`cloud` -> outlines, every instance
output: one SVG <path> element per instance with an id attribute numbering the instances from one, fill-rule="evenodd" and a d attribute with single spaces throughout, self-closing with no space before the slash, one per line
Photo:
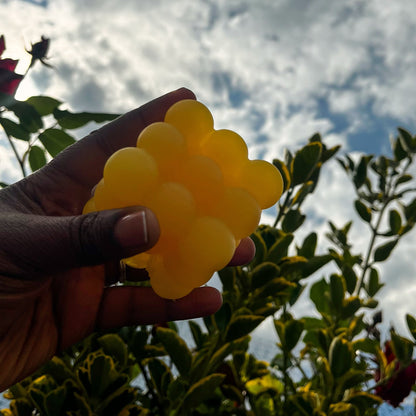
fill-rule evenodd
<path id="1" fill-rule="evenodd" d="M 56 0 L 43 7 L 16 0 L 8 0 L 0 10 L 0 17 L 11 57 L 21 58 L 20 71 L 24 70 L 29 57 L 22 54 L 24 42 L 36 42 L 42 34 L 51 37 L 50 62 L 57 67 L 55 73 L 41 66 L 34 67 L 32 79 L 23 81 L 20 98 L 40 92 L 61 98 L 71 109 L 113 112 L 123 112 L 182 85 L 192 88 L 200 99 L 212 110 L 217 128 L 229 128 L 238 132 L 249 143 L 250 157 L 281 158 L 285 148 L 296 149 L 318 130 L 328 145 L 342 144 L 344 150 L 380 151 L 386 145 L 388 132 L 397 124 L 405 123 L 411 129 L 416 127 L 414 116 L 416 93 L 415 73 L 416 53 L 411 43 L 416 23 L 416 4 L 412 0 L 378 1 L 353 0 L 348 2 L 305 1 L 232 0 L 225 2 L 219 0 L 166 2 L 155 0 L 114 2 L 109 0 L 77 1 Z M 345 175 L 334 162 L 325 169 L 316 195 L 305 206 L 311 219 L 304 228 L 304 233 L 317 231 L 322 235 L 327 228 L 326 219 L 331 218 L 339 227 L 352 217 L 355 221 L 351 236 L 358 247 L 364 247 L 366 240 L 352 205 L 353 191 Z M 395 286 L 412 284 L 411 251 L 416 239 L 409 235 L 405 248 L 386 264 L 384 274 L 388 283 L 382 294 L 386 296 L 386 315 L 401 323 L 406 304 L 400 303 Z M 9 151 L 1 147 L 2 171 L 12 172 Z M 411 302 L 409 288 L 405 297 Z M 263 218 L 270 222 L 269 211 Z"/>

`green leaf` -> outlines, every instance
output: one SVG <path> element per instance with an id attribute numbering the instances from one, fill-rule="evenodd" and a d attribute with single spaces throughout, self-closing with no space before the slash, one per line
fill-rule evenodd
<path id="1" fill-rule="evenodd" d="M 298 151 L 295 156 L 293 160 L 291 165 L 292 177 L 293 178 L 292 183 L 293 186 L 306 182 L 310 177 L 315 169 L 320 159 L 322 151 L 322 144 L 318 142 L 313 142 L 308 144 Z"/>
<path id="2" fill-rule="evenodd" d="M 45 116 L 51 114 L 58 107 L 63 103 L 51 97 L 45 96 L 32 96 L 27 99 L 26 102 L 35 108 L 36 110 L 41 116 Z"/>
<path id="3" fill-rule="evenodd" d="M 375 356 L 377 351 L 377 348 L 379 348 L 379 342 L 376 340 L 368 338 L 361 338 L 354 341 L 353 342 L 353 349 L 356 351 L 361 351 Z"/>
<path id="4" fill-rule="evenodd" d="M 358 279 L 356 274 L 352 267 L 346 264 L 342 267 L 342 274 L 345 280 L 346 286 L 347 291 L 351 294 L 354 292 L 357 282 Z"/>
<path id="5" fill-rule="evenodd" d="M 413 180 L 413 176 L 409 174 L 402 174 L 397 181 L 397 185 L 398 185 L 409 182 L 409 181 Z"/>
<path id="6" fill-rule="evenodd" d="M 267 393 L 261 395 L 257 398 L 255 402 L 255 406 L 256 414 L 264 416 L 275 416 L 276 412 L 275 408 L 274 401 L 271 395 Z"/>
<path id="7" fill-rule="evenodd" d="M 264 316 L 248 315 L 241 315 L 236 317 L 232 320 L 230 324 L 225 338 L 226 342 L 229 342 L 240 338 L 249 334 L 264 320 Z"/>
<path id="8" fill-rule="evenodd" d="M 261 235 L 259 232 L 254 232 L 256 233 L 251 234 L 250 238 L 252 239 L 255 245 L 256 249 L 255 255 L 251 263 L 250 263 L 252 267 L 256 266 L 264 262 L 267 254 L 267 249 L 266 244 Z"/>
<path id="9" fill-rule="evenodd" d="M 300 320 L 290 320 L 285 322 L 284 329 L 284 339 L 283 346 L 289 351 L 293 349 L 297 344 L 304 329 L 304 323 Z"/>
<path id="10" fill-rule="evenodd" d="M 355 208 L 360 217 L 366 222 L 370 223 L 372 218 L 372 213 L 370 209 L 364 203 L 359 200 L 356 200 L 354 203 Z"/>
<path id="11" fill-rule="evenodd" d="M 367 288 L 367 292 L 370 297 L 371 297 L 375 296 L 378 291 L 385 285 L 381 284 L 379 280 L 379 274 L 377 270 L 373 268 L 370 271 L 370 273 Z"/>
<path id="12" fill-rule="evenodd" d="M 52 416 L 62 414 L 65 398 L 66 400 L 66 389 L 64 386 L 60 386 L 47 394 L 45 398 L 45 412 L 47 416 Z"/>
<path id="13" fill-rule="evenodd" d="M 91 394 L 96 397 L 100 397 L 105 391 L 110 384 L 117 378 L 118 374 L 115 368 L 114 362 L 112 357 L 105 355 L 101 353 L 93 353 L 88 356 L 87 363 L 88 377 L 90 382 L 91 390 Z"/>
<path id="14" fill-rule="evenodd" d="M 225 375 L 223 374 L 218 374 L 214 373 L 202 379 L 190 387 L 184 399 L 184 407 L 188 410 L 192 409 L 196 407 L 203 402 L 213 396 L 216 389 L 224 381 Z"/>
<path id="15" fill-rule="evenodd" d="M 175 378 L 169 385 L 167 391 L 167 398 L 172 402 L 173 402 L 184 395 L 188 389 L 188 384 L 181 378 Z"/>
<path id="16" fill-rule="evenodd" d="M 310 298 L 313 302 L 318 312 L 325 313 L 330 313 L 328 301 L 329 290 L 329 286 L 325 279 L 321 279 L 313 284 L 310 291 Z"/>
<path id="17" fill-rule="evenodd" d="M 229 303 L 228 302 L 224 302 L 219 310 L 215 313 L 214 317 L 217 327 L 221 332 L 225 331 L 230 321 L 232 315 L 232 311 Z"/>
<path id="18" fill-rule="evenodd" d="M 29 152 L 29 156 L 28 158 L 31 169 L 33 172 L 43 167 L 47 163 L 45 153 L 43 149 L 38 146 L 32 146 L 32 147 Z"/>
<path id="19" fill-rule="evenodd" d="M 391 335 L 392 347 L 394 353 L 397 358 L 402 364 L 407 365 L 411 362 L 412 358 L 413 350 L 413 343 L 409 340 L 405 338 L 400 336 L 393 331 L 391 331 Z"/>
<path id="20" fill-rule="evenodd" d="M 73 113 L 66 110 L 62 110 L 54 109 L 53 113 L 60 126 L 65 129 L 76 129 L 81 127 L 85 125 L 90 122 L 102 123 L 104 122 L 113 120 L 119 116 L 118 114 L 94 113 L 87 112 Z"/>
<path id="21" fill-rule="evenodd" d="M 7 135 L 21 140 L 28 141 L 30 140 L 30 133 L 24 128 L 22 126 L 7 118 L 0 117 L 0 123 Z"/>
<path id="22" fill-rule="evenodd" d="M 336 310 L 341 310 L 342 308 L 346 288 L 345 287 L 345 281 L 343 277 L 339 275 L 333 273 L 330 277 L 330 294 L 332 303 Z"/>
<path id="23" fill-rule="evenodd" d="M 327 150 L 324 150 L 321 159 L 322 163 L 324 163 L 330 159 L 338 152 L 341 147 L 341 145 L 337 145 Z"/>
<path id="24" fill-rule="evenodd" d="M 399 127 L 398 130 L 399 134 L 399 138 L 402 148 L 408 153 L 413 151 L 414 149 L 412 136 L 408 131 L 404 129 Z"/>
<path id="25" fill-rule="evenodd" d="M 128 354 L 127 346 L 119 336 L 115 334 L 106 334 L 98 338 L 98 343 L 102 348 L 105 354 L 109 355 L 119 363 L 123 368 L 127 364 Z"/>
<path id="26" fill-rule="evenodd" d="M 314 191 L 315 185 L 314 181 L 312 180 L 311 180 L 304 183 L 297 192 L 295 196 L 293 197 L 292 204 L 293 206 L 297 205 L 298 207 L 302 204 L 306 197 Z"/>
<path id="27" fill-rule="evenodd" d="M 170 374 L 170 370 L 168 366 L 162 360 L 155 358 L 151 358 L 153 359 L 148 360 L 147 364 L 152 381 L 159 394 L 163 395 L 167 394 L 163 387 L 163 380 L 166 373 Z"/>
<path id="28" fill-rule="evenodd" d="M 245 385 L 246 389 L 252 394 L 256 396 L 269 391 L 273 392 L 276 394 L 281 394 L 284 388 L 282 383 L 277 377 L 269 373 L 265 375 L 248 381 L 247 381 Z"/>
<path id="29" fill-rule="evenodd" d="M 314 256 L 317 244 L 317 233 L 313 232 L 312 231 L 304 240 L 302 246 L 298 251 L 298 255 L 307 258 L 308 260 Z"/>
<path id="30" fill-rule="evenodd" d="M 19 119 L 21 126 L 26 130 L 32 133 L 36 132 L 43 127 L 43 122 L 40 114 L 36 111 L 34 107 L 27 103 L 20 101 L 15 101 L 13 105 L 9 109 L 15 113 L 15 114 Z"/>
<path id="31" fill-rule="evenodd" d="M 265 300 L 268 296 L 275 297 L 281 295 L 286 290 L 290 287 L 295 287 L 295 284 L 289 281 L 283 277 L 278 277 L 271 280 L 266 284 L 262 287 L 258 289 L 254 292 L 254 296 L 259 299 Z"/>
<path id="32" fill-rule="evenodd" d="M 252 276 L 251 281 L 251 286 L 252 290 L 254 290 L 262 287 L 275 278 L 280 276 L 280 267 L 274 263 L 270 262 L 264 262 L 254 268 L 251 275 Z"/>
<path id="33" fill-rule="evenodd" d="M 408 314 L 406 314 L 406 319 L 409 330 L 413 338 L 416 340 L 416 320 L 412 315 Z"/>
<path id="34" fill-rule="evenodd" d="M 367 415 L 366 411 L 369 409 L 380 406 L 383 402 L 382 398 L 372 394 L 366 392 L 360 391 L 355 391 L 352 396 L 348 397 L 347 401 L 352 404 L 358 408 L 361 414 Z"/>
<path id="35" fill-rule="evenodd" d="M 334 257 L 329 254 L 324 255 L 316 256 L 315 256 L 309 259 L 302 269 L 302 274 L 303 278 L 307 277 L 311 275 L 331 261 Z"/>
<path id="36" fill-rule="evenodd" d="M 200 327 L 195 321 L 189 320 L 188 323 L 192 336 L 196 345 L 198 349 L 202 348 L 202 346 L 204 342 L 205 337 Z"/>
<path id="37" fill-rule="evenodd" d="M 357 296 L 352 296 L 344 300 L 342 307 L 341 317 L 344 319 L 350 318 L 354 316 L 355 314 L 360 308 L 362 306 L 360 298 Z"/>
<path id="38" fill-rule="evenodd" d="M 51 129 L 47 129 L 39 135 L 39 139 L 45 147 L 49 154 L 54 157 L 63 150 L 67 147 L 75 143 L 75 139 L 64 131 L 59 129 L 49 128 Z"/>
<path id="39" fill-rule="evenodd" d="M 223 291 L 226 292 L 233 292 L 236 283 L 237 273 L 236 269 L 233 267 L 226 267 L 219 271 L 218 270 L 218 275 L 220 279 L 223 286 Z"/>
<path id="40" fill-rule="evenodd" d="M 308 260 L 301 256 L 291 256 L 283 258 L 280 264 L 281 272 L 282 276 L 291 281 L 300 280 L 303 276 L 303 271 L 308 262 Z"/>
<path id="41" fill-rule="evenodd" d="M 283 181 L 283 192 L 287 191 L 290 187 L 291 183 L 290 173 L 284 162 L 278 159 L 274 159 L 273 161 L 273 165 L 278 169 L 282 177 Z"/>
<path id="42" fill-rule="evenodd" d="M 277 240 L 269 250 L 267 254 L 266 260 L 270 262 L 278 263 L 281 259 L 287 255 L 288 249 L 294 238 L 293 234 L 286 234 Z"/>
<path id="43" fill-rule="evenodd" d="M 396 239 L 391 241 L 390 241 L 376 248 L 374 254 L 374 261 L 377 262 L 381 262 L 387 260 L 393 250 L 397 244 L 398 240 Z"/>
<path id="44" fill-rule="evenodd" d="M 182 376 L 186 377 L 188 375 L 192 362 L 192 354 L 188 348 L 184 340 L 174 331 L 170 329 L 159 327 L 157 330 L 157 336 L 170 356 L 170 357 L 178 370 Z"/>
<path id="45" fill-rule="evenodd" d="M 415 221 L 416 217 L 416 198 L 415 198 L 407 205 L 405 205 L 404 210 L 405 216 L 408 221 Z"/>
<path id="46" fill-rule="evenodd" d="M 289 210 L 285 215 L 282 222 L 282 230 L 287 233 L 289 233 L 293 232 L 299 228 L 303 223 L 306 218 L 306 216 L 302 214 L 301 214 L 300 210 L 296 209 L 292 209 L 294 210 Z"/>
<path id="47" fill-rule="evenodd" d="M 358 165 L 354 173 L 353 180 L 356 189 L 359 189 L 365 182 L 367 178 L 367 168 L 368 164 L 372 157 L 373 156 L 362 156 Z"/>
<path id="48" fill-rule="evenodd" d="M 353 351 L 351 343 L 341 336 L 338 336 L 332 340 L 329 351 L 329 362 L 331 371 L 335 378 L 338 378 L 345 374 L 351 367 L 353 362 Z"/>
<path id="49" fill-rule="evenodd" d="M 398 234 L 401 228 L 402 222 L 401 217 L 398 211 L 393 209 L 389 211 L 389 221 L 391 232 L 394 234 Z"/>
<path id="50" fill-rule="evenodd" d="M 399 162 L 407 157 L 407 153 L 402 146 L 400 141 L 399 138 L 395 138 L 391 139 L 391 146 L 393 151 L 394 157 L 397 162 Z"/>

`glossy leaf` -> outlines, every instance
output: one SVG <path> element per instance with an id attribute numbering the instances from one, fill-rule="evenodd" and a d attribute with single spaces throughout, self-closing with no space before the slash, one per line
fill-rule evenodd
<path id="1" fill-rule="evenodd" d="M 39 135 L 39 139 L 42 143 L 50 155 L 54 157 L 63 150 L 67 147 L 74 143 L 75 143 L 75 139 L 64 131 L 59 129 L 51 128 L 45 130 Z"/>
<path id="2" fill-rule="evenodd" d="M 31 169 L 33 172 L 43 167 L 47 163 L 45 153 L 43 149 L 38 146 L 32 146 L 29 152 L 29 154 L 28 158 Z"/>
<path id="3" fill-rule="evenodd" d="M 292 176 L 292 184 L 297 185 L 305 182 L 309 179 L 313 172 L 320 159 L 322 151 L 322 144 L 318 142 L 313 142 L 308 144 L 301 149 L 297 152 L 294 158 L 291 166 Z"/>
<path id="4" fill-rule="evenodd" d="M 329 354 L 329 362 L 331 371 L 335 378 L 339 378 L 343 375 L 351 368 L 353 360 L 353 352 L 351 344 L 344 338 L 339 336 L 334 338 L 330 345 Z"/>
<path id="5" fill-rule="evenodd" d="M 171 329 L 159 327 L 157 330 L 157 336 L 170 356 L 170 357 L 178 370 L 182 376 L 186 377 L 189 372 L 191 366 L 192 360 L 192 355 L 185 342 L 176 332 Z"/>
<path id="6" fill-rule="evenodd" d="M 58 107 L 63 103 L 53 98 L 48 96 L 44 96 L 40 95 L 41 96 L 34 96 L 30 97 L 25 101 L 29 104 L 35 108 L 38 113 L 42 116 L 45 116 L 51 114 Z"/>
<path id="7" fill-rule="evenodd" d="M 372 218 L 372 213 L 370 209 L 362 202 L 360 200 L 356 200 L 354 204 L 356 210 L 360 217 L 366 222 L 370 223 Z"/>
<path id="8" fill-rule="evenodd" d="M 377 247 L 374 252 L 374 261 L 379 262 L 386 261 L 397 244 L 398 240 L 392 240 L 382 245 Z"/>
<path id="9" fill-rule="evenodd" d="M 241 315 L 233 319 L 228 329 L 225 340 L 228 342 L 238 339 L 249 334 L 264 320 L 264 316 L 248 315 Z"/>
<path id="10" fill-rule="evenodd" d="M 398 360 L 405 365 L 409 364 L 411 362 L 413 353 L 413 343 L 409 340 L 397 334 L 393 331 L 391 331 L 391 343 L 393 351 Z"/>
<path id="11" fill-rule="evenodd" d="M 112 356 L 121 366 L 125 366 L 127 364 L 128 354 L 127 346 L 119 336 L 115 334 L 110 333 L 99 337 L 97 341 L 102 348 L 105 354 Z"/>
<path id="12" fill-rule="evenodd" d="M 371 297 L 375 296 L 380 289 L 385 285 L 379 282 L 379 274 L 377 270 L 373 268 L 370 271 L 367 287 L 366 287 L 368 295 Z"/>
<path id="13" fill-rule="evenodd" d="M 304 329 L 304 323 L 300 320 L 290 320 L 284 324 L 284 342 L 283 344 L 286 349 L 290 351 L 296 346 L 300 339 L 300 337 Z"/>
<path id="14" fill-rule="evenodd" d="M 280 267 L 274 263 L 270 262 L 263 262 L 252 270 L 251 276 L 251 286 L 253 290 L 263 287 L 265 285 L 275 278 L 280 276 Z"/>
<path id="15" fill-rule="evenodd" d="M 298 250 L 298 255 L 307 258 L 308 260 L 314 256 L 317 244 L 317 233 L 313 232 L 312 232 L 305 238 L 302 245 Z"/>
<path id="16" fill-rule="evenodd" d="M 415 341 L 416 339 L 416 318 L 409 314 L 406 314 L 406 320 L 408 328 Z"/>
<path id="17" fill-rule="evenodd" d="M 288 190 L 291 184 L 290 172 L 289 171 L 284 162 L 278 159 L 274 159 L 273 161 L 273 165 L 278 169 L 281 174 L 283 181 L 283 190 L 286 191 Z"/>
<path id="18" fill-rule="evenodd" d="M 401 217 L 398 211 L 391 209 L 389 213 L 389 221 L 391 232 L 394 234 L 398 234 L 401 228 L 402 223 L 401 218 Z"/>
<path id="19" fill-rule="evenodd" d="M 310 298 L 313 302 L 318 312 L 325 313 L 329 313 L 329 309 L 328 300 L 327 296 L 329 295 L 329 286 L 325 279 L 321 279 L 313 284 L 310 291 Z"/>
<path id="20" fill-rule="evenodd" d="M 330 292 L 331 300 L 333 305 L 337 310 L 341 310 L 345 294 L 345 282 L 344 277 L 336 274 L 332 274 L 330 277 Z"/>
<path id="21" fill-rule="evenodd" d="M 76 129 L 81 127 L 85 125 L 90 122 L 102 123 L 113 120 L 119 116 L 118 114 L 92 113 L 88 112 L 73 113 L 69 111 L 65 110 L 61 110 L 55 109 L 53 113 L 60 126 L 65 129 Z"/>
<path id="22" fill-rule="evenodd" d="M 302 225 L 306 218 L 306 216 L 302 214 L 301 214 L 300 210 L 294 209 L 293 210 L 289 210 L 284 217 L 282 223 L 282 230 L 287 233 L 290 233 L 295 231 Z"/>
<path id="23" fill-rule="evenodd" d="M 21 124 L 18 124 L 8 118 L 0 117 L 0 124 L 3 128 L 7 135 L 24 141 L 29 141 L 31 136 L 30 137 L 30 132 L 29 132 L 24 128 L 23 128 Z"/>
<path id="24" fill-rule="evenodd" d="M 190 387 L 184 399 L 184 407 L 189 410 L 194 408 L 203 402 L 211 397 L 214 393 L 217 387 L 219 387 L 223 381 L 226 375 L 222 374 L 218 374 L 214 373 L 202 379 Z"/>
<path id="25" fill-rule="evenodd" d="M 277 241 L 276 242 L 270 249 L 267 254 L 266 261 L 268 261 L 278 263 L 281 259 L 287 255 L 288 251 L 288 249 L 294 238 L 295 237 L 291 234 L 286 234 Z"/>

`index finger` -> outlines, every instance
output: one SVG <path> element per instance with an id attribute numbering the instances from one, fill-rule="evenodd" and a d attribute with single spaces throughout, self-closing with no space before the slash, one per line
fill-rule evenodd
<path id="1" fill-rule="evenodd" d="M 159 121 L 163 121 L 165 114 L 171 105 L 178 101 L 186 99 L 195 99 L 193 92 L 185 88 L 181 88 L 158 98 L 134 110 L 129 112 L 103 127 L 97 130 L 67 149 L 55 158 L 45 169 L 51 169 L 55 172 L 57 171 L 89 189 L 90 189 L 101 179 L 104 166 L 108 158 L 116 151 L 124 147 L 131 146 L 135 146 L 138 135 L 145 127 L 152 123 Z"/>

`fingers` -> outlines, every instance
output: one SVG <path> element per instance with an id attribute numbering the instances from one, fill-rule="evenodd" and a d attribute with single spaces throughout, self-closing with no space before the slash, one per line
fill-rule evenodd
<path id="1" fill-rule="evenodd" d="M 31 278 L 37 275 L 48 274 L 61 270 L 76 267 L 100 264 L 113 260 L 125 258 L 149 249 L 156 243 L 159 237 L 159 226 L 156 216 L 149 209 L 142 207 L 131 207 L 123 209 L 111 210 L 79 216 L 52 217 L 18 214 L 5 215 L 0 226 L 0 239 L 2 243 L 0 248 L 1 258 L 5 260 L 0 263 L 0 271 L 7 275 L 11 274 L 16 277 Z"/>
<path id="2" fill-rule="evenodd" d="M 97 320 L 97 329 L 103 330 L 116 328 L 124 326 L 132 326 L 152 324 L 176 320 L 192 319 L 209 315 L 214 313 L 221 307 L 222 301 L 221 295 L 216 289 L 209 287 L 204 287 L 193 290 L 190 294 L 183 298 L 176 300 L 169 300 L 163 299 L 156 295 L 151 288 L 125 287 L 114 287 L 106 288 L 104 292 L 100 309 Z"/>
<path id="3" fill-rule="evenodd" d="M 102 176 L 103 168 L 108 157 L 118 149 L 129 146 L 135 146 L 138 135 L 147 125 L 157 121 L 162 121 L 168 108 L 176 102 L 185 99 L 195 99 L 195 95 L 184 87 L 156 99 L 122 116 L 78 142 L 56 157 L 46 168 L 59 172 L 90 189 L 99 181 Z"/>
<path id="4" fill-rule="evenodd" d="M 247 264 L 251 262 L 254 257 L 255 253 L 255 245 L 253 241 L 248 237 L 243 239 L 242 239 L 233 256 L 228 266 L 239 266 Z"/>

